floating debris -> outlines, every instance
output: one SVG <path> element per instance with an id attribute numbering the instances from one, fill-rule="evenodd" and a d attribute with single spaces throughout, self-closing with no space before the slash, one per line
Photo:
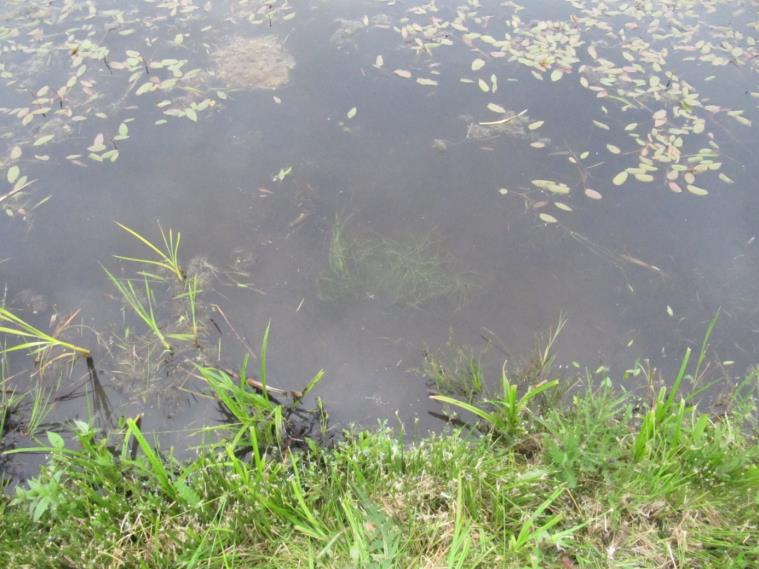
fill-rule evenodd
<path id="1" fill-rule="evenodd" d="M 233 89 L 256 90 L 274 90 L 282 87 L 288 83 L 290 72 L 295 66 L 295 61 L 277 37 L 273 35 L 258 37 L 252 37 L 234 36 L 214 50 L 211 57 L 215 64 L 215 75 L 224 82 L 225 86 Z"/>

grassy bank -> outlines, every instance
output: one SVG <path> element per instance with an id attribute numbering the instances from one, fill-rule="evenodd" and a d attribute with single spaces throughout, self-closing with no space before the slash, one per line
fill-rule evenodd
<path id="1" fill-rule="evenodd" d="M 552 381 L 528 390 L 511 384 L 504 375 L 499 393 L 473 399 L 476 425 L 408 442 L 403 434 L 384 429 L 349 433 L 334 446 L 294 438 L 288 407 L 216 369 L 202 372 L 234 418 L 222 440 L 204 447 L 194 462 L 182 464 L 158 453 L 143 436 L 136 421 L 127 420 L 119 433 L 105 437 L 81 421 L 73 424 L 74 440 L 67 441 L 52 432 L 37 451 L 50 453 L 46 468 L 12 497 L 0 498 L 0 565 L 4 567 L 446 567 L 756 567 L 758 562 L 759 456 L 755 438 L 755 376 L 723 399 L 719 412 L 702 412 L 679 392 L 688 379 L 686 360 L 672 390 L 661 389 L 648 402 L 621 392 L 608 381 L 589 381 L 560 397 Z M 449 411 L 469 404 L 446 399 Z"/>

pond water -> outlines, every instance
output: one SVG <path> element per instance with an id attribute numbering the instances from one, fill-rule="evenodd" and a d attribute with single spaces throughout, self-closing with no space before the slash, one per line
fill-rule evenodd
<path id="1" fill-rule="evenodd" d="M 488 370 L 529 356 L 537 334 L 568 319 L 556 347 L 558 363 L 621 373 L 643 357 L 665 372 L 675 368 L 685 347 L 699 344 L 710 319 L 722 309 L 709 358 L 729 377 L 741 377 L 756 361 L 759 336 L 759 213 L 757 131 L 759 116 L 759 19 L 756 1 L 503 1 L 346 1 L 167 0 L 125 4 L 114 0 L 7 1 L 0 8 L 0 281 L 5 307 L 48 332 L 79 310 L 61 337 L 91 349 L 111 417 L 144 414 L 143 429 L 160 435 L 162 446 L 183 449 L 199 441 L 191 433 L 222 418 L 194 375 L 194 362 L 237 369 L 245 353 L 254 357 L 270 320 L 269 383 L 287 389 L 299 389 L 321 367 L 326 375 L 319 388 L 335 426 L 388 419 L 434 427 L 421 368 L 424 350 L 444 350 L 449 341 L 481 350 Z M 188 278 L 198 284 L 197 340 L 171 339 L 175 355 L 163 358 L 161 344 L 125 303 L 102 267 L 143 294 L 142 266 L 113 256 L 151 257 L 146 247 L 115 224 L 116 220 L 160 244 L 160 227 L 182 232 L 179 256 Z M 3 397 L 33 389 L 51 404 L 37 431 L 92 416 L 91 386 L 84 360 L 36 373 L 30 357 L 16 351 L 3 359 Z M 160 328 L 175 334 L 194 331 L 181 287 L 166 275 L 149 279 Z M 5 444 L 25 445 L 33 390 L 12 415 Z M 28 457 L 5 466 L 18 474 L 35 466 Z"/>

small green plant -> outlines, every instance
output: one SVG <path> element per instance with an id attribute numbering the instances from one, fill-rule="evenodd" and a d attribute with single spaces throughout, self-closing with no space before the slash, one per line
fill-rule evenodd
<path id="1" fill-rule="evenodd" d="M 64 351 L 59 357 L 82 357 L 89 358 L 91 354 L 89 349 L 64 341 L 35 327 L 16 315 L 6 308 L 0 306 L 0 333 L 19 338 L 22 342 L 11 347 L 3 346 L 0 352 L 4 354 L 16 351 L 29 350 L 38 361 L 42 361 L 55 347 Z"/>
<path id="2" fill-rule="evenodd" d="M 151 265 L 165 270 L 171 273 L 180 281 L 184 281 L 186 276 L 179 262 L 179 248 L 181 240 L 181 234 L 170 229 L 167 232 L 158 224 L 163 243 L 163 248 L 153 243 L 145 237 L 136 231 L 118 222 L 114 222 L 119 227 L 155 253 L 158 259 L 128 257 L 115 254 L 115 258 L 126 261 L 143 264 Z M 157 277 L 152 274 L 148 276 Z"/>
<path id="3" fill-rule="evenodd" d="M 440 394 L 460 398 L 469 403 L 480 397 L 485 391 L 484 375 L 479 356 L 471 350 L 458 346 L 449 348 L 453 351 L 449 357 L 442 357 L 427 351 L 424 358 L 423 366 L 421 371 L 430 382 L 432 387 Z"/>
<path id="4" fill-rule="evenodd" d="M 529 409 L 528 405 L 535 397 L 555 387 L 559 384 L 558 380 L 547 381 L 531 387 L 520 397 L 518 393 L 518 387 L 509 380 L 506 369 L 506 362 L 502 366 L 501 383 L 502 392 L 499 397 L 485 400 L 482 405 L 478 406 L 444 395 L 432 395 L 431 399 L 454 406 L 471 413 L 486 422 L 489 428 L 494 432 L 500 435 L 512 438 L 525 432 L 525 417 Z"/>
<path id="5" fill-rule="evenodd" d="M 148 327 L 159 341 L 166 352 L 172 352 L 172 347 L 167 338 L 172 337 L 172 334 L 164 334 L 156 318 L 153 306 L 153 293 L 148 280 L 147 276 L 143 276 L 144 286 L 144 302 L 130 280 L 123 280 L 116 278 L 107 268 L 102 267 L 115 288 L 119 291 L 127 304 L 134 312 Z"/>
<path id="6" fill-rule="evenodd" d="M 268 383 L 268 367 L 267 358 L 270 324 L 265 328 L 260 351 L 259 380 L 248 377 L 248 356 L 244 359 L 236 379 L 230 373 L 214 368 L 198 366 L 198 372 L 208 384 L 232 421 L 228 424 L 212 430 L 230 430 L 236 433 L 234 437 L 235 445 L 250 451 L 257 455 L 261 449 L 283 444 L 288 431 L 290 414 L 298 409 L 304 397 L 310 393 L 324 377 L 323 369 L 311 378 L 302 391 L 296 392 L 288 392 L 271 387 Z M 273 393 L 292 397 L 292 403 L 286 405 L 274 397 Z"/>
<path id="7" fill-rule="evenodd" d="M 185 291 L 176 296 L 175 299 L 186 299 L 189 313 L 186 317 L 189 322 L 190 328 L 190 332 L 186 337 L 190 339 L 198 346 L 200 341 L 200 329 L 197 317 L 197 307 L 198 294 L 203 291 L 200 288 L 198 275 L 194 275 L 186 280 Z"/>

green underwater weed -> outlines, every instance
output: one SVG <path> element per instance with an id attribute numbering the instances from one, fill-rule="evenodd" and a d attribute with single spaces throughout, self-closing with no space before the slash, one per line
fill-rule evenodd
<path id="1" fill-rule="evenodd" d="M 318 280 L 319 294 L 322 299 L 332 301 L 350 298 L 379 299 L 390 303 L 418 307 L 436 298 L 444 298 L 460 306 L 469 296 L 475 287 L 473 275 L 458 269 L 454 258 L 444 250 L 439 239 L 432 235 L 408 235 L 400 239 L 392 240 L 373 233 L 360 233 L 346 229 L 346 221 L 338 217 L 333 224 L 328 254 L 328 267 Z"/>

